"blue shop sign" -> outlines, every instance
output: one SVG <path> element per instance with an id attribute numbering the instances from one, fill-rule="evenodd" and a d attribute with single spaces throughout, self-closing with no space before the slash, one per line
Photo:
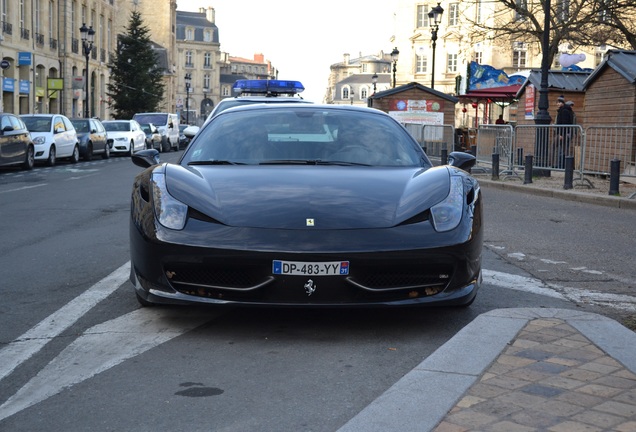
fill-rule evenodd
<path id="1" fill-rule="evenodd" d="M 14 92 L 15 84 L 15 80 L 12 78 L 7 77 L 3 77 L 2 84 L 2 88 L 3 92 Z"/>
<path id="2" fill-rule="evenodd" d="M 31 52 L 18 52 L 18 65 L 31 65 L 32 63 L 32 56 Z"/>
<path id="3" fill-rule="evenodd" d="M 30 92 L 30 81 L 28 80 L 20 80 L 19 83 L 19 93 L 24 94 L 29 94 Z"/>

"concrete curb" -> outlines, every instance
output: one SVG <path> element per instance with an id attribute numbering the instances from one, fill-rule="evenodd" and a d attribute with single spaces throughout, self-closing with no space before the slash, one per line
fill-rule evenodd
<path id="1" fill-rule="evenodd" d="M 600 205 L 624 209 L 636 209 L 636 199 L 630 199 L 622 197 L 606 195 L 606 196 L 586 193 L 573 190 L 563 190 L 543 188 L 539 185 L 533 183 L 525 185 L 520 183 L 513 183 L 509 182 L 485 179 L 477 176 L 479 183 L 484 187 L 490 187 L 519 192 L 528 193 L 541 196 L 551 197 L 573 201 Z"/>
<path id="2" fill-rule="evenodd" d="M 447 342 L 344 425 L 338 432 L 430 431 L 442 420 L 449 411 L 497 358 L 529 321 L 542 318 L 555 318 L 567 322 L 609 355 L 636 374 L 636 334 L 615 321 L 597 314 L 564 309 L 534 308 L 494 309 L 479 316 Z"/>

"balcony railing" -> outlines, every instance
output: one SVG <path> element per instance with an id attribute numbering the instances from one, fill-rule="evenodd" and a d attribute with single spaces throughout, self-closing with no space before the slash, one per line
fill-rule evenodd
<path id="1" fill-rule="evenodd" d="M 5 34 L 12 35 L 12 24 L 5 21 L 2 21 L 2 33 Z"/>
<path id="2" fill-rule="evenodd" d="M 40 33 L 34 33 L 34 39 L 36 43 L 36 44 L 41 46 L 44 45 L 44 35 Z"/>
<path id="3" fill-rule="evenodd" d="M 21 28 L 20 31 L 20 35 L 21 39 L 29 40 L 30 38 L 30 30 L 25 28 Z"/>
<path id="4" fill-rule="evenodd" d="M 49 43 L 50 49 L 55 50 L 56 50 L 58 45 L 57 40 L 57 39 L 50 38 Z"/>
<path id="5" fill-rule="evenodd" d="M 76 38 L 72 38 L 71 41 L 71 49 L 73 53 L 79 53 L 79 40 Z"/>
<path id="6" fill-rule="evenodd" d="M 101 50 L 100 48 L 100 60 L 103 64 L 106 60 L 106 50 L 102 48 Z"/>
<path id="7" fill-rule="evenodd" d="M 96 47 L 93 47 L 91 51 L 91 58 L 94 60 L 98 59 L 97 58 L 97 51 Z"/>

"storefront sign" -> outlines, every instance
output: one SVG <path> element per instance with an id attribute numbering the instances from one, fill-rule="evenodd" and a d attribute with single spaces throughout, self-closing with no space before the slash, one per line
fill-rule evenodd
<path id="1" fill-rule="evenodd" d="M 32 63 L 32 56 L 31 52 L 18 52 L 18 65 L 31 65 Z"/>
<path id="2" fill-rule="evenodd" d="M 29 94 L 30 92 L 30 81 L 26 80 L 20 80 L 19 83 L 19 93 L 22 94 Z"/>
<path id="3" fill-rule="evenodd" d="M 7 77 L 3 77 L 2 84 L 2 88 L 3 92 L 14 92 L 15 90 L 15 80 L 12 78 Z"/>

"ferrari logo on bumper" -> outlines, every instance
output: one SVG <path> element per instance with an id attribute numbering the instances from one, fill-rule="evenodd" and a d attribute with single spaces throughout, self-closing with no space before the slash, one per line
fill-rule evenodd
<path id="1" fill-rule="evenodd" d="M 313 280 L 309 279 L 304 285 L 305 291 L 309 297 L 316 289 L 318 287 L 315 285 L 314 284 Z"/>

